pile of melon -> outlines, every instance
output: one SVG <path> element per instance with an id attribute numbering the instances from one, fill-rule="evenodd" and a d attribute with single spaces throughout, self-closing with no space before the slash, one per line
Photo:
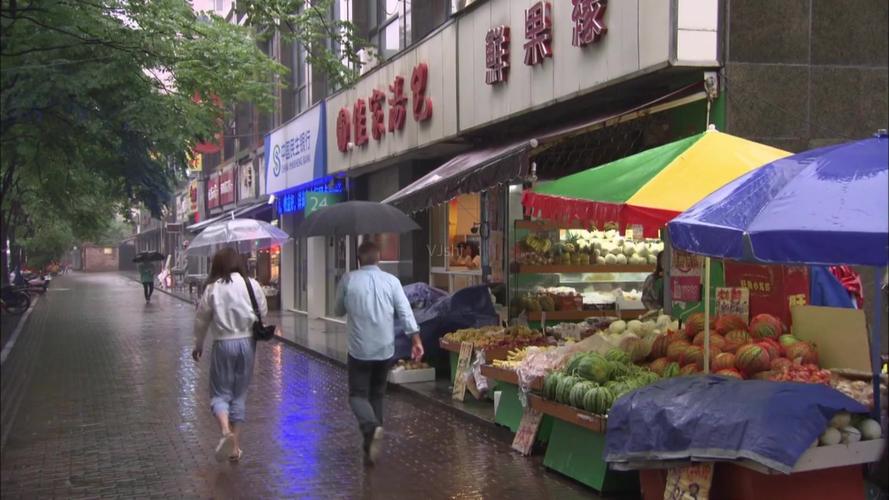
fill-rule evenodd
<path id="1" fill-rule="evenodd" d="M 664 377 L 680 375 L 692 375 L 703 371 L 705 356 L 709 357 L 711 373 L 742 379 L 790 380 L 825 383 L 825 371 L 818 369 L 818 357 L 815 345 L 798 339 L 786 333 L 786 328 L 780 319 L 768 314 L 760 314 L 754 317 L 749 324 L 742 317 L 732 314 L 712 318 L 710 326 L 710 339 L 709 352 L 705 352 L 704 313 L 696 313 L 689 316 L 681 329 L 670 330 L 649 340 L 651 345 L 646 366 L 652 371 Z"/>
<path id="2" fill-rule="evenodd" d="M 593 352 L 576 354 L 563 370 L 551 372 L 544 378 L 543 397 L 600 415 L 606 415 L 615 401 L 621 396 L 659 380 L 659 376 L 644 368 L 632 363 L 630 356 L 623 350 L 616 348 L 607 351 L 604 355 Z"/>
<path id="3" fill-rule="evenodd" d="M 882 430 L 880 424 L 875 420 L 862 415 L 853 415 L 847 412 L 837 412 L 830 421 L 826 430 L 812 446 L 829 446 L 841 444 L 852 444 L 864 440 L 872 440 L 881 438 Z"/>

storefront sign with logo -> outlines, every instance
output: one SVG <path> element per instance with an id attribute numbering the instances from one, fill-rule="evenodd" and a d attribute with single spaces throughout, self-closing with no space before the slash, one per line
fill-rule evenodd
<path id="1" fill-rule="evenodd" d="M 323 101 L 314 107 L 266 136 L 264 153 L 265 165 L 265 179 L 264 194 L 272 194 L 307 183 L 326 174 L 325 112 L 325 105 Z"/>
<path id="2" fill-rule="evenodd" d="M 287 191 L 278 197 L 278 213 L 283 214 L 297 212 L 307 208 L 308 207 L 307 198 L 308 193 L 323 193 L 336 194 L 342 197 L 345 190 L 345 181 L 341 178 L 334 179 L 326 178 L 299 189 Z"/>
<path id="3" fill-rule="evenodd" d="M 207 181 L 207 209 L 215 208 L 220 207 L 219 176 L 217 175 L 212 175 Z"/>
<path id="4" fill-rule="evenodd" d="M 493 85 L 508 82 L 509 66 L 510 34 L 510 27 L 501 25 L 490 29 L 487 33 L 485 41 L 485 65 L 486 69 L 485 78 L 485 83 L 489 85 Z"/>
<path id="5" fill-rule="evenodd" d="M 223 170 L 219 177 L 219 195 L 220 205 L 227 205 L 235 202 L 234 169 L 230 167 Z"/>
<path id="6" fill-rule="evenodd" d="M 672 258 L 670 276 L 670 286 L 672 300 L 679 302 L 697 302 L 701 300 L 701 291 L 702 257 L 677 250 L 672 252 Z"/>
<path id="7" fill-rule="evenodd" d="M 321 192 L 316 192 L 312 191 L 305 194 L 305 215 L 307 216 L 316 211 L 340 202 L 343 198 L 343 193 Z"/>
<path id="8" fill-rule="evenodd" d="M 552 10 L 550 2 L 538 1 L 532 5 L 530 9 L 525 10 L 524 16 L 525 22 L 524 29 L 525 33 L 524 56 L 524 63 L 530 66 L 542 64 L 545 58 L 552 57 L 552 50 L 551 46 L 552 40 Z"/>

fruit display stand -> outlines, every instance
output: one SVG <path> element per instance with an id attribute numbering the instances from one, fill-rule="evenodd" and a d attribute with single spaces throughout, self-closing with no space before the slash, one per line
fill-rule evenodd
<path id="1" fill-rule="evenodd" d="M 602 493 L 639 491 L 638 473 L 609 470 L 603 456 L 608 418 L 534 395 L 529 395 L 529 403 L 532 408 L 552 418 L 553 422 L 544 459 L 544 466 L 572 478 Z"/>
<path id="2" fill-rule="evenodd" d="M 524 411 L 519 396 L 520 387 L 517 373 L 511 370 L 484 364 L 481 368 L 481 374 L 491 380 L 496 381 L 494 390 L 500 392 L 499 402 L 495 414 L 495 423 L 508 428 L 514 433 L 518 430 Z M 551 417 L 545 415 L 541 421 L 536 440 L 540 442 L 547 442 L 552 428 L 553 422 Z M 542 379 L 536 379 L 530 383 L 530 390 L 541 390 L 543 386 Z"/>
<path id="3" fill-rule="evenodd" d="M 442 337 L 439 344 L 442 349 L 449 352 L 451 377 L 450 377 L 453 384 L 457 370 L 457 366 L 461 345 L 458 343 L 452 343 L 445 341 Z M 495 347 L 483 349 L 486 361 L 506 359 L 510 350 L 506 348 L 497 348 Z M 478 351 L 474 347 L 474 353 Z"/>
<path id="4" fill-rule="evenodd" d="M 879 461 L 886 439 L 878 439 L 854 443 L 809 448 L 800 458 L 790 474 L 784 474 L 747 460 L 716 463 L 710 493 L 710 498 L 729 498 L 743 500 L 763 498 L 763 492 L 769 492 L 770 498 L 780 498 L 784 500 L 801 500 L 813 498 L 865 499 L 865 492 L 862 465 Z M 649 463 L 645 469 L 639 471 L 644 500 L 663 500 L 666 485 L 667 467 L 658 463 Z"/>
<path id="5" fill-rule="evenodd" d="M 591 232 L 581 228 L 544 221 L 516 220 L 514 224 L 519 242 L 516 249 L 516 261 L 509 268 L 513 277 L 510 281 L 510 316 L 516 316 L 524 312 L 528 321 L 537 322 L 545 321 L 581 321 L 589 317 L 618 316 L 625 319 L 637 318 L 642 311 L 618 310 L 614 290 L 640 290 L 645 279 L 655 268 L 654 257 L 661 245 L 655 241 L 628 241 L 625 250 L 605 238 L 605 232 Z M 624 238 L 618 237 L 616 231 L 608 231 L 609 237 L 623 245 Z M 640 253 L 633 256 L 638 244 Z"/>

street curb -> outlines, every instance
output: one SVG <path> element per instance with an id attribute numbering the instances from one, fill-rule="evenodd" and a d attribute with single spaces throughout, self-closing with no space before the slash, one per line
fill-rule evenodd
<path id="1" fill-rule="evenodd" d="M 388 386 L 389 391 L 405 395 L 416 400 L 433 403 L 437 406 L 446 410 L 461 418 L 471 422 L 482 423 L 488 425 L 494 424 L 494 428 L 498 431 L 502 430 L 507 433 L 500 437 L 497 431 L 498 436 L 511 443 L 512 437 L 506 428 L 499 426 L 495 422 L 457 408 L 435 398 L 391 382 Z M 346 363 L 301 345 L 282 336 L 275 335 L 275 340 L 285 345 L 295 349 L 315 359 L 343 369 L 347 369 Z M 196 303 L 160 288 L 154 289 L 191 305 Z M 124 274 L 123 276 L 136 283 L 140 283 L 140 281 Z"/>
<path id="2" fill-rule="evenodd" d="M 28 309 L 20 316 L 12 335 L 8 338 L 6 343 L 2 347 L 2 352 L 0 352 L 0 367 L 4 363 L 12 350 L 20 334 L 27 322 L 41 297 L 39 296 L 35 296 Z"/>

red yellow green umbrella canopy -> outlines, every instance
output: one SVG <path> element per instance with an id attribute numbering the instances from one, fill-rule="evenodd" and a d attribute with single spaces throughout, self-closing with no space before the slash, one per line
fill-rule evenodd
<path id="1" fill-rule="evenodd" d="M 711 129 L 705 132 L 562 178 L 536 187 L 522 194 L 526 215 L 573 224 L 602 227 L 608 224 L 617 224 L 621 229 L 638 224 L 644 228 L 646 236 L 657 236 L 657 231 L 676 216 L 727 183 L 762 165 L 787 156 L 791 153 Z"/>

